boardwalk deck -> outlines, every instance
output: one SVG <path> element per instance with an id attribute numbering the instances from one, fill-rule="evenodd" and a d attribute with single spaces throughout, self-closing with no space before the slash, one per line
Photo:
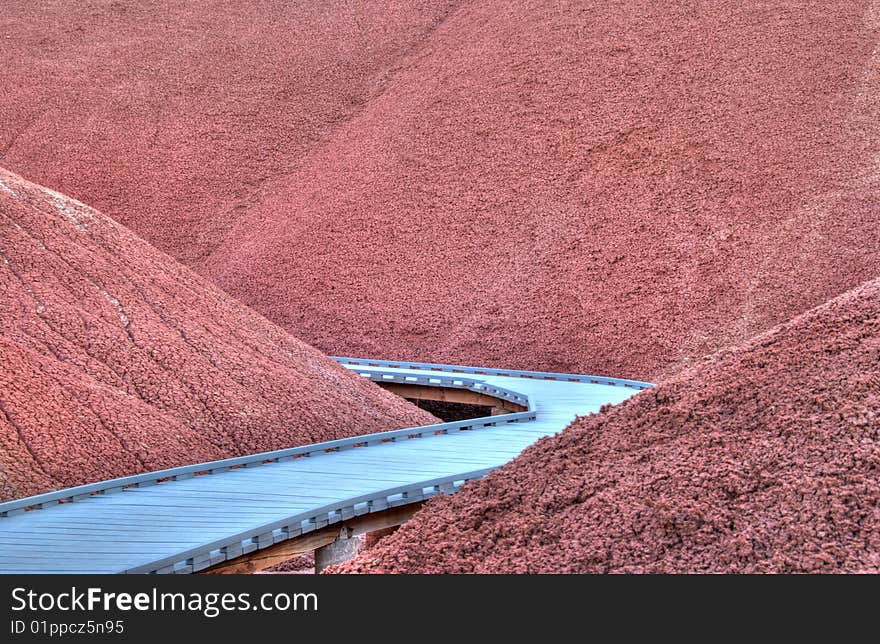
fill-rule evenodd
<path id="1" fill-rule="evenodd" d="M 218 472 L 192 477 L 197 468 L 177 468 L 160 474 L 181 479 L 155 483 L 156 478 L 142 475 L 0 505 L 0 573 L 111 573 L 192 572 L 359 514 L 424 500 L 435 494 L 453 492 L 465 481 L 480 477 L 509 461 L 538 439 L 562 430 L 575 416 L 595 412 L 604 404 L 620 402 L 649 385 L 645 383 L 571 375 L 489 370 L 448 365 L 406 364 L 338 358 L 341 363 L 371 379 L 410 381 L 417 378 L 448 379 L 447 385 L 477 388 L 528 405 L 529 412 L 372 435 L 365 446 L 356 446 L 356 439 L 270 453 L 206 465 L 200 469 Z M 248 466 L 227 469 L 243 460 Z"/>

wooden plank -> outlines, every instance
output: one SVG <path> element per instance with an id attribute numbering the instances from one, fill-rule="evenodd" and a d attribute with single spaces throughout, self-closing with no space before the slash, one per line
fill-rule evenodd
<path id="1" fill-rule="evenodd" d="M 228 516 L 219 516 L 213 521 L 203 519 L 189 520 L 176 516 L 172 513 L 162 517 L 128 516 L 122 513 L 117 514 L 75 517 L 67 517 L 63 520 L 65 525 L 94 525 L 98 524 L 107 525 L 127 526 L 154 525 L 160 524 L 167 527 L 179 529 L 196 529 L 200 527 L 223 526 L 233 527 L 234 526 L 247 525 L 253 521 L 235 520 Z M 49 522 L 45 524 L 34 524 L 35 527 L 50 528 L 53 524 Z"/>

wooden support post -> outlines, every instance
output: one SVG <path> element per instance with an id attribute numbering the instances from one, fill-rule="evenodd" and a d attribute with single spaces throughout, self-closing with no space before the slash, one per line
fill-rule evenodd
<path id="1" fill-rule="evenodd" d="M 350 528 L 342 528 L 334 541 L 315 550 L 315 571 L 317 575 L 330 566 L 347 561 L 353 558 L 357 555 L 360 541 Z"/>

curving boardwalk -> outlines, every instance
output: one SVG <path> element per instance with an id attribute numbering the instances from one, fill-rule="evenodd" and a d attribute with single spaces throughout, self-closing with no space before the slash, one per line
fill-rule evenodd
<path id="1" fill-rule="evenodd" d="M 425 500 L 433 495 L 453 492 L 466 481 L 479 478 L 507 462 L 539 438 L 561 431 L 575 416 L 596 412 L 603 404 L 615 404 L 651 385 L 643 382 L 565 374 L 484 369 L 469 367 L 335 358 L 342 364 L 373 380 L 415 385 L 466 389 L 511 402 L 526 411 L 477 419 L 399 430 L 143 474 L 77 487 L 0 504 L 0 573 L 190 573 L 351 518 Z"/>

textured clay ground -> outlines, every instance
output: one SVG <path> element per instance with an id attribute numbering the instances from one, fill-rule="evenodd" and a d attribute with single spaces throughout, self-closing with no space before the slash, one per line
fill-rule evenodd
<path id="1" fill-rule="evenodd" d="M 551 2 L 532 0 L 350 2 L 159 0 L 147 6 L 132 0 L 6 0 L 0 16 L 0 158 L 11 170 L 98 207 L 295 335 L 327 352 L 668 379 L 662 385 L 538 444 L 503 470 L 426 510 L 343 569 L 351 571 L 880 571 L 878 414 L 880 410 L 880 285 L 875 281 L 748 342 L 751 338 L 880 274 L 880 0 L 822 3 L 804 0 Z M 0 498 L 156 467 L 427 421 L 430 416 L 359 380 L 88 207 L 0 173 L 0 362 Z"/>
<path id="2" fill-rule="evenodd" d="M 329 352 L 600 373 L 656 380 L 717 349 L 737 344 L 878 275 L 880 266 L 880 3 L 750 2 L 531 2 L 462 2 L 355 117 L 344 123 L 288 177 L 273 184 L 261 203 L 241 219 L 204 266 L 221 286 L 312 344 Z"/>
<path id="3" fill-rule="evenodd" d="M 212 0 L 3 0 L 0 21 L 0 153 L 0 165 L 97 208 L 164 251 L 192 265 L 211 252 L 227 230 L 259 197 L 257 188 L 297 166 L 307 152 L 378 93 L 400 57 L 415 47 L 450 8 L 448 0 L 383 0 L 380 11 L 373 0 L 325 3 L 312 0 L 250 0 L 241 3 Z"/>
<path id="4" fill-rule="evenodd" d="M 880 572 L 880 280 L 873 281 L 740 346 L 720 353 L 616 407 L 579 420 L 556 437 L 544 439 L 502 469 L 453 496 L 432 501 L 405 526 L 340 570 L 351 572 Z"/>
<path id="5" fill-rule="evenodd" d="M 0 446 L 0 500 L 121 475 L 435 421 L 434 417 L 356 376 L 272 324 L 97 211 L 0 169 Z"/>
<path id="6" fill-rule="evenodd" d="M 720 347 L 731 346 L 880 274 L 880 77 L 877 0 L 830 3 L 799 1 L 545 2 L 508 0 L 334 4 L 266 1 L 228 6 L 205 1 L 163 0 L 154 8 L 122 0 L 81 3 L 11 0 L 0 16 L 0 85 L 0 145 L 7 167 L 88 202 L 202 272 L 293 334 L 327 352 L 599 373 L 655 380 Z"/>

